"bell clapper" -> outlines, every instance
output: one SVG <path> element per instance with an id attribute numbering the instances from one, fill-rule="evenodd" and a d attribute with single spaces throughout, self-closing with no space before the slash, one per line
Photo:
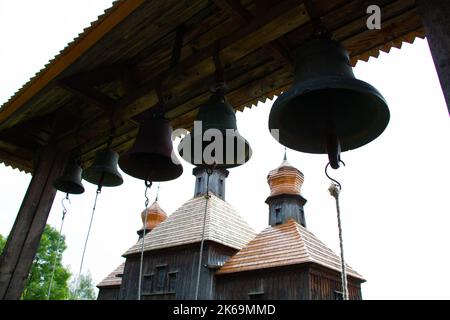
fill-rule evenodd
<path id="1" fill-rule="evenodd" d="M 336 135 L 329 135 L 327 139 L 327 152 L 329 160 L 329 163 L 332 168 L 336 170 L 340 167 L 341 158 L 340 157 L 341 151 L 341 147 L 339 139 Z"/>

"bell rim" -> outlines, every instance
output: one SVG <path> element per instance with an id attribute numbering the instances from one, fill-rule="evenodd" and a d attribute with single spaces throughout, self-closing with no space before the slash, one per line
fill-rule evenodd
<path id="1" fill-rule="evenodd" d="M 64 193 L 75 194 L 80 194 L 84 193 L 85 189 L 83 185 L 81 183 L 81 185 L 74 183 L 72 183 L 74 187 L 74 189 L 70 188 L 65 188 L 63 187 L 63 183 L 58 177 L 53 183 L 54 188 Z M 75 191 L 72 190 L 76 189 L 75 190 Z"/>
<path id="2" fill-rule="evenodd" d="M 126 153 L 119 158 L 118 164 L 121 170 L 126 174 L 137 179 L 144 180 L 149 180 L 153 182 L 162 182 L 171 181 L 176 179 L 182 175 L 184 171 L 181 163 L 176 164 L 172 160 L 171 162 L 169 170 L 175 172 L 173 175 L 167 175 L 167 178 L 161 178 L 157 176 L 152 179 L 147 179 L 150 177 L 145 177 L 141 174 L 136 173 L 128 169 L 130 168 L 137 167 L 132 163 L 136 160 L 132 160 L 130 154 Z"/>
<path id="3" fill-rule="evenodd" d="M 245 145 L 248 146 L 249 151 L 247 156 L 246 154 L 245 161 L 242 163 L 228 164 L 224 163 L 218 164 L 208 164 L 203 162 L 201 163 L 195 163 L 194 161 L 190 161 L 183 157 L 180 153 L 180 146 L 182 146 L 183 142 L 183 140 L 189 137 L 195 136 L 199 136 L 201 134 L 194 134 L 190 133 L 188 134 L 183 138 L 181 140 L 179 144 L 177 149 L 178 153 L 183 160 L 188 163 L 197 167 L 201 167 L 206 168 L 213 166 L 218 169 L 230 169 L 235 168 L 247 163 L 251 158 L 253 153 L 253 151 L 250 144 L 247 139 L 244 138 L 240 133 L 236 131 L 236 138 L 244 142 Z M 192 143 L 196 140 L 191 138 L 191 150 L 193 150 L 192 147 Z M 201 136 L 203 136 L 203 132 L 202 131 Z M 202 159 L 203 161 L 203 156 Z"/>
<path id="4" fill-rule="evenodd" d="M 104 187 L 115 187 L 119 186 L 123 184 L 123 178 L 120 174 L 119 172 L 112 172 L 108 170 L 104 173 L 111 175 L 112 179 L 104 179 L 101 186 Z M 100 177 L 97 173 L 93 174 L 91 168 L 93 169 L 93 167 L 83 170 L 82 179 L 92 184 L 97 185 L 99 184 Z"/>
<path id="5" fill-rule="evenodd" d="M 334 89 L 350 89 L 356 91 L 366 92 L 368 91 L 373 94 L 377 96 L 384 104 L 388 112 L 387 103 L 384 97 L 375 87 L 368 83 L 362 80 L 354 78 L 335 76 L 325 76 L 318 79 L 313 79 L 297 83 L 292 86 L 286 91 L 281 94 L 274 103 L 272 108 L 276 106 L 285 100 L 289 100 L 299 95 L 308 93 L 309 92 L 317 90 Z"/>
<path id="6" fill-rule="evenodd" d="M 314 154 L 326 154 L 327 150 L 324 147 L 320 148 L 298 147 L 299 143 L 290 143 L 290 141 L 296 139 L 285 139 L 281 133 L 281 126 L 279 117 L 274 116 L 275 109 L 277 113 L 281 112 L 286 104 L 292 99 L 301 95 L 320 90 L 335 89 L 353 90 L 362 93 L 369 93 L 379 101 L 375 104 L 378 106 L 377 113 L 381 120 L 382 125 L 375 129 L 364 143 L 360 142 L 347 144 L 341 142 L 341 151 L 343 152 L 359 148 L 378 138 L 384 132 L 388 125 L 390 120 L 390 111 L 387 103 L 384 97 L 377 89 L 367 82 L 354 78 L 335 76 L 326 76 L 319 79 L 312 79 L 307 81 L 303 81 L 295 84 L 289 89 L 278 97 L 274 103 L 270 111 L 268 124 L 269 130 L 280 129 L 279 139 L 279 143 L 291 149 L 302 152 Z"/>

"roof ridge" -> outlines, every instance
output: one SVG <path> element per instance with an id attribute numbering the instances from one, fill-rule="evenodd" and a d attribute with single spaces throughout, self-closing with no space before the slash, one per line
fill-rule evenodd
<path id="1" fill-rule="evenodd" d="M 308 260 L 312 261 L 314 260 L 308 247 L 305 242 L 304 236 L 302 235 L 300 227 L 303 227 L 297 221 L 292 218 L 289 218 L 287 222 L 293 225 L 300 241 L 299 241 L 305 249 L 308 259 Z M 307 229 L 305 228 L 304 228 L 305 230 Z"/>

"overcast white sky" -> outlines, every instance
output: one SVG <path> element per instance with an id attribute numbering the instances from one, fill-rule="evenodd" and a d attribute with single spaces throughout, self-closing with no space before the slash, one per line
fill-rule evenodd
<path id="1" fill-rule="evenodd" d="M 385 96 L 391 110 L 391 121 L 383 135 L 372 143 L 359 149 L 345 153 L 341 156 L 348 166 L 332 173 L 342 182 L 341 203 L 346 261 L 368 279 L 362 288 L 364 299 L 450 299 L 450 257 L 448 247 L 450 240 L 449 168 L 450 154 L 448 143 L 450 136 L 449 117 L 426 40 L 418 39 L 413 45 L 405 44 L 401 50 L 396 49 L 366 63 L 360 61 L 355 69 L 355 76 L 372 84 Z M 47 0 L 43 1 L 19 0 L 0 0 L 0 103 L 4 102 L 37 71 L 111 3 L 105 0 Z M 122 260 L 121 255 L 137 241 L 136 231 L 141 227 L 140 214 L 144 207 L 144 183 L 124 174 L 125 183 L 117 188 L 104 188 L 100 197 L 85 261 L 84 271 L 90 270 L 96 283 L 114 269 Z M 227 183 L 227 199 L 257 231 L 267 226 L 268 209 L 264 201 L 270 192 L 265 179 L 268 172 L 280 164 L 284 149 L 270 136 L 267 125 L 272 100 L 237 115 L 239 131 L 251 142 L 254 153 L 252 159 L 245 165 L 231 170 Z M 305 209 L 308 228 L 337 253 L 339 248 L 334 200 L 327 191 L 329 183 L 323 172 L 327 159 L 326 155 L 311 155 L 288 150 L 288 160 L 305 174 L 303 194 L 308 200 Z M 79 196 L 73 196 L 66 219 L 64 232 L 68 246 L 63 260 L 75 274 L 78 270 L 96 187 L 84 181 L 86 192 Z M 7 235 L 13 224 L 31 176 L 0 164 L 0 234 Z M 161 184 L 159 203 L 169 214 L 193 196 L 194 186 L 192 167 L 183 161 L 184 173 L 178 180 Z M 62 193 L 58 193 L 48 223 L 59 229 Z M 155 187 L 151 193 L 153 199 L 156 191 Z"/>

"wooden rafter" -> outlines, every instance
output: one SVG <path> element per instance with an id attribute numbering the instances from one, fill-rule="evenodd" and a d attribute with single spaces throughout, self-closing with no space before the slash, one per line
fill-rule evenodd
<path id="1" fill-rule="evenodd" d="M 220 8 L 232 16 L 233 19 L 241 25 L 244 25 L 255 19 L 251 12 L 250 12 L 237 0 L 214 0 L 214 3 Z M 288 46 L 286 45 L 282 34 L 280 37 L 265 45 L 264 48 L 266 49 L 276 56 L 280 57 L 288 63 L 292 68 L 294 65 L 294 63 L 292 55 L 289 50 Z M 263 8 L 267 8 L 268 4 L 264 1 L 259 1 L 261 2 L 257 2 L 259 12 L 264 12 Z"/>

